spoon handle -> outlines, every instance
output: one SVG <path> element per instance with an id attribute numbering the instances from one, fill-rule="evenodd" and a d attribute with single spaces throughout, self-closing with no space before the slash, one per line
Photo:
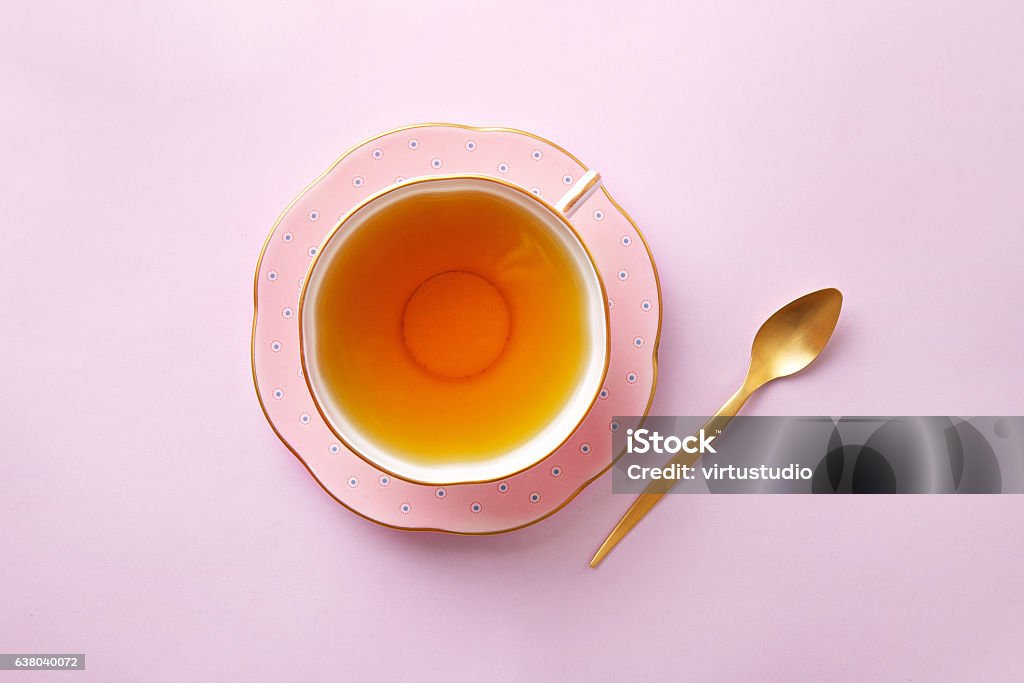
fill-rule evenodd
<path id="1" fill-rule="evenodd" d="M 635 500 L 604 541 L 590 562 L 590 567 L 596 568 L 604 558 L 660 500 L 677 484 L 677 480 L 654 479 Z M 705 433 L 716 434 L 725 428 L 757 387 L 750 388 L 746 382 L 702 427 Z M 669 465 L 680 465 L 691 466 L 701 457 L 699 453 L 688 453 L 681 451 L 669 461 Z"/>

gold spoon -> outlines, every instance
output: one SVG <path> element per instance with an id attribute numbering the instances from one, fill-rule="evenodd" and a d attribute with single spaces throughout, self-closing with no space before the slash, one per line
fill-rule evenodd
<path id="1" fill-rule="evenodd" d="M 810 293 L 791 302 L 774 313 L 758 330 L 752 345 L 751 362 L 742 385 L 736 392 L 706 423 L 702 428 L 705 433 L 716 434 L 727 425 L 754 392 L 772 380 L 788 376 L 803 370 L 823 351 L 836 326 L 842 305 L 842 294 L 838 289 L 828 288 Z M 660 479 L 652 481 L 623 516 L 590 561 L 590 566 L 595 569 L 605 557 L 677 482 L 673 480 Z M 681 450 L 669 463 L 692 466 L 699 457 L 699 453 L 691 454 Z"/>

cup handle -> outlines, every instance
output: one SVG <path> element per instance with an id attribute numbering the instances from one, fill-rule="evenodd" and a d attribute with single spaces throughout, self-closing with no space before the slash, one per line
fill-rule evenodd
<path id="1" fill-rule="evenodd" d="M 568 191 L 554 205 L 557 211 L 569 219 L 589 197 L 601 187 L 601 176 L 595 171 L 591 170 L 584 173 Z"/>

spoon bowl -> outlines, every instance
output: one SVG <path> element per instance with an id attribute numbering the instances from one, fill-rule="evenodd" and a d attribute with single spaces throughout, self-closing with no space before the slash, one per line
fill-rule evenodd
<path id="1" fill-rule="evenodd" d="M 826 288 L 803 296 L 791 302 L 779 310 L 763 323 L 756 335 L 752 345 L 751 362 L 747 378 L 757 382 L 756 389 L 769 381 L 794 374 L 802 370 L 818 357 L 831 337 L 839 318 L 843 300 L 841 292 L 834 288 Z"/>

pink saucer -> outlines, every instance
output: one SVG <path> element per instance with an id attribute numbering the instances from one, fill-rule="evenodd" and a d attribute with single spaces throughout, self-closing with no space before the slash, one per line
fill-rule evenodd
<path id="1" fill-rule="evenodd" d="M 552 201 L 560 197 L 587 168 L 561 147 L 532 134 L 504 128 L 479 128 L 450 124 L 423 124 L 387 132 L 349 150 L 293 201 L 276 222 L 261 252 L 255 279 L 255 309 L 252 342 L 253 375 L 259 401 L 273 429 L 328 493 L 344 506 L 372 521 L 396 528 L 470 534 L 497 533 L 523 527 L 553 514 L 608 468 L 613 461 L 611 432 L 624 427 L 612 419 L 617 415 L 646 415 L 655 390 L 661 311 L 659 283 L 653 260 L 637 227 L 604 189 L 589 198 L 571 220 L 592 254 L 608 292 L 612 341 L 608 377 L 598 400 L 578 429 L 561 448 L 532 468 L 500 482 L 437 487 L 414 484 L 379 471 L 339 443 L 317 411 L 301 371 L 297 306 L 303 278 L 322 242 L 340 218 L 358 202 L 388 186 L 416 176 L 465 173 L 485 174 L 510 181 Z"/>

